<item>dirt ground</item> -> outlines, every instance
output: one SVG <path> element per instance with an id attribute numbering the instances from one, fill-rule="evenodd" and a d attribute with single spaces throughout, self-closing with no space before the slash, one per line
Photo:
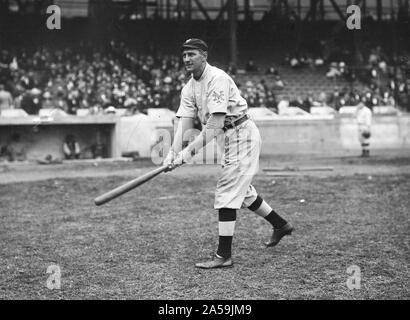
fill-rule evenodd
<path id="1" fill-rule="evenodd" d="M 266 221 L 245 209 L 239 211 L 233 247 L 234 268 L 208 271 L 195 269 L 194 264 L 212 256 L 217 244 L 217 216 L 212 208 L 214 188 L 219 170 L 218 166 L 192 165 L 179 168 L 172 173 L 162 174 L 144 185 L 103 206 L 96 207 L 92 201 L 95 197 L 153 168 L 149 161 L 84 162 L 55 165 L 0 165 L 0 236 L 2 245 L 0 259 L 0 299 L 280 299 L 410 299 L 410 215 L 410 154 L 404 151 L 373 153 L 372 158 L 364 159 L 354 155 L 332 156 L 282 156 L 261 159 L 261 169 L 253 182 L 258 191 L 272 206 L 295 226 L 295 232 L 274 248 L 264 248 L 263 243 L 270 235 L 270 227 Z M 51 291 L 47 286 L 50 275 L 46 269 L 55 264 L 61 272 L 61 289 Z M 348 289 L 349 268 L 360 268 L 360 288 Z M 332 168 L 327 171 L 301 171 L 306 166 Z M 267 171 L 262 169 L 279 167 L 300 171 Z"/>
<path id="2" fill-rule="evenodd" d="M 280 155 L 273 157 L 260 157 L 260 175 L 266 175 L 263 169 L 291 168 L 296 169 L 289 172 L 269 172 L 268 174 L 284 176 L 310 175 L 317 176 L 352 175 L 357 174 L 391 174 L 410 173 L 410 150 L 379 150 L 373 152 L 372 157 L 368 158 L 358 157 L 356 152 L 351 152 L 340 155 L 313 155 L 309 154 L 303 155 Z M 66 161 L 61 164 L 41 165 L 30 163 L 0 163 L 0 184 L 29 181 L 37 181 L 58 178 L 124 176 L 137 177 L 155 167 L 149 159 L 144 159 L 133 161 L 124 158 L 117 161 L 96 161 L 90 160 L 76 161 Z M 217 174 L 220 169 L 218 165 L 190 165 L 180 168 L 172 173 L 178 175 L 190 174 L 199 175 Z M 331 169 L 332 170 L 314 171 L 297 171 L 297 169 L 311 168 L 316 168 Z"/>

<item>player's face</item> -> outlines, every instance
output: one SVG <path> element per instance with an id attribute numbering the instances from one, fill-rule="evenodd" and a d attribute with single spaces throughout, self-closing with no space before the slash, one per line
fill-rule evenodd
<path id="1" fill-rule="evenodd" d="M 202 54 L 201 54 L 199 50 L 191 49 L 193 50 L 184 50 L 182 55 L 183 61 L 184 64 L 187 71 L 190 72 L 195 73 L 202 70 L 205 60 L 206 62 L 206 57 Z"/>

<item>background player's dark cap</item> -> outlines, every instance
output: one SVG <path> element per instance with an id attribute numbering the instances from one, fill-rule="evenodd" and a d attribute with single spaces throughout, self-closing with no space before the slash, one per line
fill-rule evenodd
<path id="1" fill-rule="evenodd" d="M 204 51 L 208 51 L 208 46 L 203 40 L 194 38 L 193 38 L 186 40 L 181 47 L 181 51 L 186 50 L 192 49 L 196 49 Z"/>

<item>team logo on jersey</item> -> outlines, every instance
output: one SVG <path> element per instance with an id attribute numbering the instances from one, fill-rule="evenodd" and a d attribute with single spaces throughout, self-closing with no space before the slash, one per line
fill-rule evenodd
<path id="1" fill-rule="evenodd" d="M 219 104 L 223 102 L 224 100 L 224 93 L 222 89 L 218 94 L 216 91 L 212 91 L 211 96 L 212 100 L 216 103 Z"/>

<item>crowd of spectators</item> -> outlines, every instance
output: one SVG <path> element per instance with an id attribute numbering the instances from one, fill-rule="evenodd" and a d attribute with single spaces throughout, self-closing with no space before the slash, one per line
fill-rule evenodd
<path id="1" fill-rule="evenodd" d="M 78 109 L 86 109 L 92 114 L 99 114 L 115 108 L 125 108 L 129 113 L 142 112 L 149 108 L 157 107 L 174 109 L 178 106 L 180 90 L 185 82 L 186 75 L 177 56 L 157 55 L 151 54 L 139 55 L 122 43 L 116 43 L 112 41 L 108 47 L 102 50 L 89 46 L 83 45 L 77 48 L 52 49 L 48 48 L 41 48 L 33 50 L 18 50 L 14 52 L 2 51 L 0 58 L 1 67 L 0 72 L 0 82 L 6 90 L 12 94 L 14 108 L 22 108 L 29 114 L 38 114 L 40 108 L 46 108 L 55 107 L 62 110 L 68 114 L 76 114 Z"/>
<path id="2" fill-rule="evenodd" d="M 369 48 L 369 53 L 363 55 L 364 63 L 359 67 L 348 66 L 345 61 L 331 62 L 326 76 L 330 79 L 338 78 L 342 78 L 351 84 L 357 81 L 362 85 L 360 90 L 346 87 L 340 89 L 336 87 L 333 93 L 329 96 L 329 103 L 337 109 L 345 105 L 357 104 L 361 96 L 365 98 L 368 107 L 388 105 L 393 106 L 399 105 L 405 109 L 410 110 L 408 98 L 409 93 L 405 75 L 402 70 L 406 70 L 406 67 L 410 67 L 405 59 L 395 57 L 384 52 L 380 46 Z"/>
<path id="3" fill-rule="evenodd" d="M 367 106 L 371 108 L 377 106 L 395 106 L 395 102 L 394 98 L 388 90 L 383 92 L 378 88 L 372 90 L 366 87 L 362 89 L 356 89 L 348 87 L 335 87 L 333 92 L 329 95 L 327 100 L 327 104 L 333 107 L 338 111 L 341 107 L 348 106 L 353 106 L 357 105 L 362 100 Z"/>
<path id="4" fill-rule="evenodd" d="M 91 44 L 82 43 L 77 47 L 56 48 L 42 47 L 33 49 L 5 50 L 0 51 L 0 109 L 21 108 L 31 115 L 38 114 L 40 109 L 58 108 L 68 114 L 97 114 L 114 112 L 118 109 L 125 109 L 125 114 L 145 113 L 148 108 L 167 108 L 175 111 L 179 104 L 180 91 L 189 76 L 185 73 L 180 57 L 175 55 L 165 55 L 152 52 L 141 55 L 122 42 L 111 41 L 105 48 L 98 48 Z M 288 97 L 290 105 L 299 107 L 309 112 L 311 106 L 320 105 L 328 105 L 338 110 L 345 105 L 356 105 L 365 96 L 368 106 L 385 105 L 399 105 L 408 106 L 408 88 L 405 75 L 397 71 L 393 66 L 392 58 L 384 53 L 380 46 L 371 49 L 366 57 L 366 62 L 361 69 L 353 69 L 346 60 L 327 61 L 329 69 L 324 75 L 330 79 L 342 78 L 351 84 L 358 79 L 364 86 L 336 86 L 332 92 L 323 92 L 319 95 L 315 95 L 311 92 L 303 96 Z M 251 107 L 265 106 L 277 112 L 278 96 L 287 85 L 274 65 L 268 65 L 264 72 L 253 59 L 249 59 L 245 65 L 245 73 L 261 75 L 238 84 L 243 95 Z M 285 66 L 292 68 L 315 68 L 324 65 L 325 61 L 321 54 L 312 55 L 306 51 L 302 54 L 289 55 L 285 57 Z M 234 78 L 237 70 L 229 65 L 226 69 Z"/>
<path id="5" fill-rule="evenodd" d="M 296 53 L 298 54 L 287 55 L 285 56 L 284 61 L 285 65 L 286 65 L 294 69 L 313 68 L 320 67 L 324 65 L 324 61 L 323 57 L 319 56 L 314 57 L 314 56 L 308 53 L 302 53 L 304 54 Z"/>
<path id="6" fill-rule="evenodd" d="M 339 111 L 341 107 L 355 105 L 364 98 L 366 105 L 371 108 L 375 106 L 399 106 L 405 110 L 410 111 L 409 94 L 409 84 L 404 70 L 410 70 L 410 61 L 407 54 L 397 56 L 391 53 L 386 53 L 380 45 L 366 47 L 359 53 L 360 63 L 354 63 L 355 55 L 346 48 L 341 47 L 326 51 L 326 41 L 320 41 L 316 46 L 316 50 L 305 50 L 285 56 L 284 65 L 292 69 L 310 69 L 322 72 L 321 66 L 328 68 L 324 73 L 325 77 L 334 83 L 335 87 L 333 91 L 323 92 L 319 95 L 310 93 L 303 96 L 291 96 L 287 98 L 290 106 L 297 106 L 309 112 L 310 106 L 321 105 L 328 105 Z"/>
<path id="7" fill-rule="evenodd" d="M 254 107 L 266 107 L 275 110 L 277 106 L 276 96 L 272 87 L 269 87 L 264 79 L 262 79 L 256 83 L 251 80 L 246 81 L 245 85 L 239 85 L 239 89 L 242 95 L 248 102 L 249 106 Z"/>
<path id="8" fill-rule="evenodd" d="M 269 65 L 264 69 L 257 64 L 253 59 L 249 59 L 245 64 L 244 68 L 242 71 L 245 75 L 245 81 L 241 82 L 236 79 L 237 70 L 235 70 L 229 66 L 226 71 L 233 77 L 237 84 L 242 96 L 246 99 L 250 107 L 266 107 L 276 112 L 277 112 L 277 94 L 286 87 L 286 83 L 282 78 L 277 68 L 273 64 Z M 253 79 L 250 78 L 246 80 L 246 75 L 250 75 Z"/>
<path id="9" fill-rule="evenodd" d="M 31 115 L 38 114 L 40 109 L 57 108 L 69 114 L 77 114 L 83 110 L 90 114 L 97 114 L 115 112 L 116 109 L 126 109 L 126 114 L 144 113 L 149 108 L 167 108 L 175 111 L 179 104 L 180 92 L 187 78 L 179 56 L 152 54 L 139 55 L 124 44 L 112 41 L 107 48 L 102 50 L 83 44 L 76 48 L 71 47 L 62 49 L 39 48 L 34 50 L 17 50 L 10 52 L 2 50 L 1 57 L 2 68 L 0 74 L 0 94 L 0 109 L 21 108 Z M 238 84 L 244 96 L 252 107 L 266 106 L 275 110 L 277 104 L 274 92 L 284 88 L 285 84 L 276 68 L 271 64 L 264 73 L 273 81 L 269 88 L 262 76 L 257 83 L 250 80 L 243 84 Z M 259 72 L 259 67 L 250 59 L 244 68 L 247 73 Z M 235 77 L 236 71 L 228 67 L 226 71 Z"/>

